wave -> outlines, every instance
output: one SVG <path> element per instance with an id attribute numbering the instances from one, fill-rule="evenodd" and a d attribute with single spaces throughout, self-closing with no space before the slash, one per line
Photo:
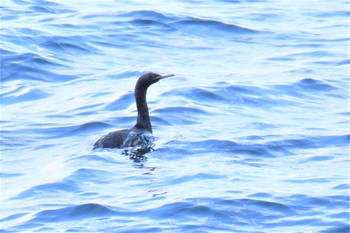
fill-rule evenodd
<path id="1" fill-rule="evenodd" d="M 42 91 L 38 89 L 33 88 L 17 87 L 16 89 L 3 93 L 0 94 L 0 97 L 2 101 L 2 104 L 6 105 L 19 103 L 23 102 L 39 100 L 40 99 L 46 98 L 51 95 Z"/>
<path id="2" fill-rule="evenodd" d="M 280 85 L 262 86 L 254 86 L 231 84 L 227 82 L 218 82 L 209 87 L 174 88 L 170 91 L 163 93 L 162 96 L 171 97 L 184 98 L 184 101 L 192 100 L 197 104 L 204 106 L 221 106 L 219 105 L 246 106 L 267 109 L 267 108 L 291 106 L 300 106 L 302 100 L 304 100 L 306 95 L 310 98 L 320 98 L 319 94 L 323 93 L 334 97 L 345 98 L 346 94 L 335 85 L 329 82 L 312 78 L 304 78 L 294 83 Z M 286 98 L 286 96 L 294 97 L 292 98 Z"/>
<path id="3" fill-rule="evenodd" d="M 125 13 L 119 14 L 117 17 L 122 19 L 124 21 L 114 21 L 120 25 L 123 23 L 130 23 L 136 26 L 152 26 L 157 27 L 163 30 L 170 31 L 181 31 L 192 34 L 200 35 L 204 35 L 205 37 L 220 36 L 224 34 L 228 35 L 230 34 L 235 35 L 254 34 L 259 33 L 259 31 L 243 27 L 237 26 L 233 24 L 223 22 L 212 19 L 206 19 L 184 16 L 178 16 L 171 14 L 165 14 L 155 11 L 144 11 L 133 11 Z M 207 33 L 210 31 L 212 33 Z"/>
<path id="4" fill-rule="evenodd" d="M 301 80 L 296 84 L 299 86 L 303 88 L 311 89 L 317 91 L 324 91 L 335 90 L 336 88 L 331 85 L 319 80 L 314 79 L 310 78 L 306 78 Z"/>
<path id="5" fill-rule="evenodd" d="M 68 9 L 64 6 L 58 3 L 53 2 L 44 0 L 36 0 L 32 1 L 22 0 L 14 0 L 13 3 L 21 7 L 15 7 L 9 8 L 11 7 L 6 6 L 6 2 L 3 7 L 11 12 L 13 12 L 17 14 L 21 13 L 34 14 L 32 15 L 39 14 L 43 14 L 41 13 L 50 14 L 68 13 L 72 13 L 77 12 L 71 9 Z"/>
<path id="6" fill-rule="evenodd" d="M 45 196 L 48 197 L 52 197 L 58 194 L 59 193 L 70 193 L 81 192 L 79 185 L 74 182 L 69 180 L 67 180 L 63 181 L 44 184 L 35 186 L 25 191 L 24 191 L 12 198 L 14 200 L 31 199 Z"/>
<path id="7" fill-rule="evenodd" d="M 182 19 L 175 22 L 170 25 L 176 26 L 175 27 L 175 28 L 188 31 L 192 31 L 192 33 L 197 33 L 202 31 L 200 30 L 204 30 L 202 32 L 206 31 L 207 32 L 213 30 L 216 32 L 226 33 L 239 34 L 245 34 L 258 33 L 258 31 L 252 29 L 241 27 L 231 24 L 218 21 L 214 20 L 207 19 L 193 18 L 191 17 L 187 19 Z"/>
<path id="8" fill-rule="evenodd" d="M 67 163 L 75 164 L 79 165 L 80 164 L 84 164 L 86 165 L 92 163 L 90 164 L 102 163 L 106 165 L 115 164 L 122 164 L 116 160 L 115 157 L 108 157 L 101 155 L 97 155 L 87 154 L 89 155 L 85 155 L 77 156 L 73 157 L 67 160 Z"/>
<path id="9" fill-rule="evenodd" d="M 109 102 L 105 104 L 105 106 L 100 110 L 115 111 L 124 110 L 126 109 L 135 102 L 133 93 L 130 92 L 121 96 L 117 99 Z"/>
<path id="10" fill-rule="evenodd" d="M 244 232 L 255 229 L 258 226 L 270 229 L 279 229 L 294 225 L 309 227 L 311 219 L 307 216 L 313 216 L 312 224 L 325 227 L 334 225 L 333 228 L 344 229 L 350 227 L 345 221 L 347 217 L 346 213 L 336 215 L 339 220 L 337 224 L 331 223 L 325 223 L 322 217 L 324 213 L 320 214 L 319 205 L 328 204 L 327 199 L 334 199 L 338 201 L 338 204 L 346 204 L 344 197 L 325 197 L 319 198 L 304 196 L 297 196 L 303 200 L 301 206 L 296 206 L 292 203 L 295 197 L 288 198 L 281 200 L 268 200 L 252 198 L 221 199 L 219 198 L 192 198 L 177 202 L 162 205 L 158 207 L 136 211 L 93 203 L 89 203 L 39 211 L 26 224 L 72 221 L 76 222 L 89 219 L 104 219 L 109 222 L 117 217 L 125 219 L 127 221 L 132 218 L 146 218 L 154 221 L 175 220 L 180 224 L 177 229 L 187 231 L 195 226 L 197 230 L 202 229 L 213 229 L 220 230 L 230 229 L 236 232 L 236 229 Z M 133 230 L 140 228 L 145 229 L 142 226 L 134 225 Z M 191 221 L 194 215 L 198 221 Z M 216 223 L 215 219 L 220 220 L 220 224 Z M 199 226 L 198 219 L 202 219 Z M 119 231 L 126 230 L 118 228 Z M 305 219 L 300 219 L 301 215 Z"/>
<path id="11" fill-rule="evenodd" d="M 250 143 L 240 143 L 228 140 L 218 140 L 212 139 L 200 141 L 183 142 L 178 140 L 171 141 L 163 145 L 162 149 L 165 150 L 170 149 L 170 147 L 175 147 L 179 150 L 186 150 L 188 155 L 192 150 L 196 153 L 216 153 L 227 154 L 233 156 L 240 155 L 240 154 L 264 158 L 273 158 L 279 156 L 280 154 L 287 155 L 295 155 L 297 150 L 304 149 L 326 148 L 339 147 L 344 147 L 348 145 L 350 141 L 350 135 L 331 135 L 329 136 L 298 136 L 300 138 L 271 141 L 268 140 L 263 143 L 256 143 L 256 140 L 260 140 L 265 141 L 264 137 L 257 137 L 257 135 L 253 141 L 251 137 L 247 138 Z M 317 156 L 314 158 L 310 158 L 303 162 L 310 162 L 315 160 L 315 159 L 320 161 L 333 159 L 333 156 L 327 157 L 321 157 Z"/>
<path id="12" fill-rule="evenodd" d="M 159 21 L 160 22 L 170 21 L 174 18 L 171 16 L 166 16 L 166 15 L 156 11 L 146 10 L 135 10 L 137 11 L 132 11 L 120 14 L 117 16 L 120 17 L 130 19 L 132 20 L 141 18 L 147 20 Z"/>
<path id="13" fill-rule="evenodd" d="M 58 68 L 67 67 L 66 65 L 60 62 L 55 59 L 45 57 L 35 53 L 18 53 L 8 50 L 2 50 L 2 55 L 1 64 L 2 70 L 1 81 L 6 82 L 14 80 L 29 80 L 49 82 L 53 82 L 58 81 L 62 82 L 74 79 L 77 77 L 71 75 L 65 74 L 59 74 L 55 72 L 52 72 L 52 69 Z"/>
<path id="14" fill-rule="evenodd" d="M 208 112 L 200 109 L 201 108 L 183 107 L 166 107 L 162 108 L 157 108 L 151 111 L 151 117 L 153 122 L 157 125 L 166 125 L 168 126 L 181 124 L 182 125 L 187 125 L 196 124 L 197 122 L 196 118 L 197 119 L 204 115 L 212 115 Z"/>
<path id="15" fill-rule="evenodd" d="M 205 103 L 209 103 L 224 102 L 228 101 L 227 99 L 217 94 L 210 90 L 202 88 L 192 87 L 190 88 L 175 88 L 170 91 L 164 93 L 160 96 L 179 97 L 185 97 L 186 99 L 190 99 L 198 102 Z"/>
<path id="16" fill-rule="evenodd" d="M 92 192 L 88 193 L 83 192 L 83 186 L 87 183 L 96 183 L 102 185 L 106 182 L 102 181 L 103 176 L 109 180 L 111 174 L 108 172 L 100 170 L 80 168 L 65 178 L 59 181 L 55 182 L 38 185 L 24 191 L 12 198 L 14 200 L 18 200 L 53 197 L 58 194 L 65 195 L 77 193 L 81 193 L 81 195 L 92 195 Z"/>
<path id="17" fill-rule="evenodd" d="M 0 178 L 8 178 L 21 176 L 24 174 L 18 173 L 2 173 L 1 171 L 0 176 Z"/>
<path id="18" fill-rule="evenodd" d="M 175 185 L 188 182 L 193 182 L 196 180 L 213 180 L 213 183 L 215 180 L 219 180 L 225 178 L 225 176 L 221 175 L 216 175 L 205 173 L 197 173 L 199 174 L 183 176 L 176 178 L 172 179 L 169 183 L 172 185 Z"/>
<path id="19" fill-rule="evenodd" d="M 194 227 L 198 230 L 225 230 L 230 229 L 235 231 L 252 232 L 257 226 L 272 230 L 286 228 L 297 225 L 309 228 L 316 225 L 325 229 L 345 229 L 349 228 L 347 221 L 348 217 L 346 210 L 342 212 L 340 207 L 348 205 L 349 197 L 345 195 L 329 196 L 310 196 L 303 194 L 297 194 L 282 197 L 267 193 L 255 192 L 244 198 L 217 198 L 203 197 L 189 198 L 162 204 L 157 206 L 147 204 L 140 207 L 140 202 L 128 203 L 128 206 L 135 204 L 139 208 L 122 208 L 122 207 L 89 202 L 80 204 L 50 204 L 41 206 L 41 210 L 34 214 L 25 212 L 16 214 L 3 218 L 1 222 L 24 220 L 23 224 L 5 230 L 14 231 L 22 228 L 28 230 L 43 227 L 50 227 L 52 223 L 67 222 L 72 222 L 64 227 L 88 221 L 103 224 L 107 222 L 112 225 L 121 223 L 116 219 L 122 219 L 128 222 L 134 219 L 146 219 L 152 222 L 174 221 L 181 223 L 176 228 L 187 232 Z M 113 174 L 101 170 L 87 169 L 78 169 L 62 181 L 33 187 L 16 197 L 20 200 L 43 198 L 43 195 L 59 195 L 64 192 L 74 194 L 79 193 L 84 198 L 83 188 L 78 187 L 92 182 L 102 184 L 100 180 L 113 179 Z M 192 176 L 184 176 L 172 179 L 169 185 L 176 185 L 194 180 L 220 180 L 226 178 L 221 175 L 199 173 Z M 133 224 L 132 230 L 147 230 L 143 224 Z M 155 194 L 146 202 L 163 197 Z M 119 226 L 117 232 L 125 232 L 126 227 Z M 325 217 L 332 219 L 332 221 L 324 222 Z M 311 225 L 309 216 L 313 216 Z M 323 182 L 318 180 L 310 182 Z M 89 195 L 100 195 L 90 193 Z M 195 217 L 196 221 L 191 221 Z M 166 223 L 164 226 L 169 227 Z"/>
<path id="20" fill-rule="evenodd" d="M 23 132 L 26 131 L 34 135 L 39 135 L 39 138 L 60 138 L 66 136 L 70 136 L 82 134 L 93 131 L 95 131 L 112 127 L 112 125 L 104 122 L 94 121 L 95 122 L 90 122 L 79 124 L 67 126 L 44 127 L 48 125 L 48 124 L 41 125 L 41 124 L 32 125 L 32 129 L 28 130 L 23 130 Z"/>
<path id="21" fill-rule="evenodd" d="M 88 203 L 86 204 L 78 205 L 59 209 L 49 210 L 44 210 L 37 213 L 34 218 L 31 222 L 50 222 L 55 221 L 53 222 L 66 221 L 75 221 L 81 219 L 112 216 L 118 214 L 118 212 L 110 208 L 103 205 L 92 203 Z"/>
<path id="22" fill-rule="evenodd" d="M 188 88 L 174 89 L 170 91 L 163 94 L 165 96 L 177 96 L 187 101 L 191 100 L 196 104 L 205 107 L 229 106 L 247 106 L 257 108 L 264 108 L 264 109 L 276 106 L 297 105 L 295 101 L 284 99 L 279 99 L 275 97 L 279 94 L 275 91 L 274 96 L 270 94 L 273 92 L 274 87 L 269 88 L 271 89 L 253 86 L 228 85 L 221 83 L 219 85 L 206 88 L 207 87 L 198 87 Z"/>

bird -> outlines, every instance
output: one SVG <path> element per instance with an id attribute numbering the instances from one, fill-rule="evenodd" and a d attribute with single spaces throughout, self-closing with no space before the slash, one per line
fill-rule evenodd
<path id="1" fill-rule="evenodd" d="M 165 75 L 161 75 L 151 72 L 141 75 L 136 83 L 134 91 L 134 95 L 136 103 L 137 111 L 137 119 L 136 123 L 132 128 L 115 131 L 109 133 L 103 136 L 95 142 L 93 146 L 93 150 L 101 148 L 124 148 L 140 146 L 142 147 L 151 145 L 154 140 L 151 121 L 150 119 L 146 96 L 148 88 L 153 84 L 163 79 L 174 76 L 173 74 Z"/>

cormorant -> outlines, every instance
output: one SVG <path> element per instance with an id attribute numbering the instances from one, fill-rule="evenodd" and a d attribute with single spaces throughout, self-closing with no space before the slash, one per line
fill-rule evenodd
<path id="1" fill-rule="evenodd" d="M 94 144 L 93 149 L 102 148 L 124 148 L 129 147 L 150 145 L 153 142 L 152 129 L 146 97 L 147 90 L 149 86 L 157 82 L 162 79 L 169 77 L 174 76 L 173 74 L 167 75 L 161 75 L 150 72 L 141 76 L 138 80 L 135 87 L 134 94 L 138 113 L 137 117 L 137 121 L 134 127 L 129 129 L 125 129 L 108 133 L 107 135 L 103 136 Z"/>

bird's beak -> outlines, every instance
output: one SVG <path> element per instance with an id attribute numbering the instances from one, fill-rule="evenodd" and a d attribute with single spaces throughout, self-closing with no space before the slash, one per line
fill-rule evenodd
<path id="1" fill-rule="evenodd" d="M 174 76 L 174 74 L 169 74 L 167 75 L 163 75 L 159 76 L 159 79 L 162 79 Z"/>

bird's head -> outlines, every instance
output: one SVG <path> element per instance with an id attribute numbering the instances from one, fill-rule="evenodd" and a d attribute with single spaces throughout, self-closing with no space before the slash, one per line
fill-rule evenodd
<path id="1" fill-rule="evenodd" d="M 148 73 L 143 75 L 139 78 L 138 83 L 139 84 L 147 87 L 159 81 L 159 80 L 173 76 L 174 76 L 173 74 L 165 75 L 161 75 L 154 73 L 150 72 Z"/>

